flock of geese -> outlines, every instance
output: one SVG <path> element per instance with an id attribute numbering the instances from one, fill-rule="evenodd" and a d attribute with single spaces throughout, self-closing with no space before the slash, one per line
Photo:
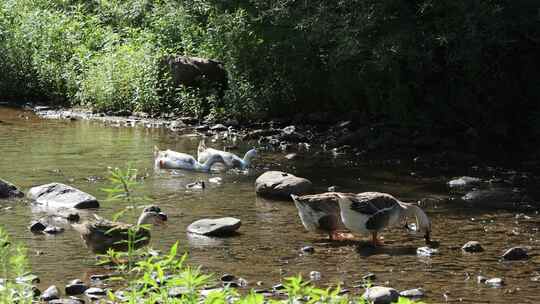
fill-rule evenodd
<path id="1" fill-rule="evenodd" d="M 371 235 L 371 245 L 376 246 L 383 245 L 377 235 L 387 227 L 394 226 L 409 218 L 415 218 L 417 230 L 423 232 L 427 244 L 431 243 L 431 222 L 422 209 L 415 205 L 403 202 L 388 194 L 376 192 L 352 193 L 327 192 L 323 194 L 299 196 L 291 195 L 299 214 L 302 223 L 307 230 L 328 234 L 331 240 L 343 240 L 351 238 L 352 234 L 343 232 L 344 228 L 356 233 Z M 208 172 L 215 163 L 220 163 L 228 169 L 233 168 L 244 170 L 250 166 L 252 160 L 257 154 L 256 148 L 246 152 L 243 159 L 233 153 L 207 147 L 203 140 L 198 147 L 198 155 L 197 160 L 191 155 L 170 150 L 160 151 L 156 146 L 154 153 L 156 168 L 165 169 L 178 169 Z M 87 246 L 95 252 L 101 253 L 105 252 L 110 248 L 117 250 L 126 250 L 127 231 L 133 225 L 110 221 L 95 215 L 95 220 L 73 226 L 80 233 Z M 146 245 L 150 237 L 149 229 L 138 229 L 142 225 L 161 225 L 167 221 L 167 216 L 158 206 L 149 206 L 144 209 L 137 222 L 136 238 L 144 240 L 134 244 L 138 247 Z"/>

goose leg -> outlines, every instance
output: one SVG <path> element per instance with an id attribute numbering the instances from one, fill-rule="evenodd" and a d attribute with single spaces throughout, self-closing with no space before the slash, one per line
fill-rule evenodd
<path id="1" fill-rule="evenodd" d="M 379 240 L 377 236 L 377 232 L 372 232 L 372 246 L 374 246 L 375 247 L 384 245 L 384 243 L 380 240 Z"/>

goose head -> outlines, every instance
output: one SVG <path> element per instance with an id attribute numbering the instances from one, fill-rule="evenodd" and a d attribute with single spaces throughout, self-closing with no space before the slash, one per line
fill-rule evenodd
<path id="1" fill-rule="evenodd" d="M 166 222 L 168 218 L 166 214 L 162 212 L 160 208 L 157 206 L 149 206 L 145 208 L 144 209 L 139 218 L 137 222 L 137 225 L 143 225 L 147 224 L 158 225 L 162 225 Z"/>
<path id="2" fill-rule="evenodd" d="M 431 221 L 425 213 L 421 208 L 415 205 L 411 204 L 407 204 L 404 209 L 403 214 L 406 217 L 415 218 L 418 231 L 423 232 L 425 240 L 427 244 L 431 243 Z"/>

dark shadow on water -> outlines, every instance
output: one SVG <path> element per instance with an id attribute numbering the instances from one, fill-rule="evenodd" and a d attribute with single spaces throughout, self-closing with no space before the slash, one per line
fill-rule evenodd
<path id="1" fill-rule="evenodd" d="M 373 255 L 377 255 L 384 254 L 392 256 L 415 255 L 417 248 L 413 246 L 403 246 L 387 245 L 375 247 L 370 243 L 366 241 L 357 242 L 356 252 L 363 257 L 368 257 Z"/>

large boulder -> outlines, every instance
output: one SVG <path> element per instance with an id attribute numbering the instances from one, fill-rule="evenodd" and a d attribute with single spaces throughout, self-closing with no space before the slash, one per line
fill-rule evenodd
<path id="1" fill-rule="evenodd" d="M 217 85 L 220 96 L 218 97 L 222 98 L 224 93 L 228 86 L 228 79 L 227 72 L 224 68 L 222 62 L 210 59 L 194 57 L 168 55 L 161 60 L 162 67 L 163 67 L 170 72 L 174 85 L 178 87 L 182 85 L 187 86 L 195 86 L 200 85 L 201 80 L 205 79 L 208 81 Z"/>
<path id="2" fill-rule="evenodd" d="M 397 302 L 399 298 L 399 293 L 393 288 L 378 286 L 373 287 L 367 288 L 362 297 L 363 298 L 370 303 L 377 304 L 387 304 Z"/>
<path id="3" fill-rule="evenodd" d="M 304 178 L 298 177 L 292 174 L 279 171 L 268 171 L 257 178 L 255 182 L 255 187 L 256 193 L 262 196 L 282 198 L 290 199 L 291 194 L 300 195 L 308 194 L 312 188 L 312 183 L 308 180 Z"/>
<path id="4" fill-rule="evenodd" d="M 231 217 L 224 217 L 226 218 L 208 219 L 204 219 L 198 220 L 194 222 L 188 226 L 187 231 L 190 233 L 198 234 L 208 236 L 221 236 L 233 234 L 241 225 L 241 220 Z"/>
<path id="5" fill-rule="evenodd" d="M 20 197 L 24 196 L 24 193 L 23 193 L 15 186 L 11 183 L 2 179 L 0 179 L 0 198 Z"/>
<path id="6" fill-rule="evenodd" d="M 89 194 L 67 185 L 59 183 L 53 183 L 31 188 L 27 193 L 27 197 L 33 200 L 38 204 L 56 208 L 74 208 L 79 209 L 98 208 L 99 204 L 96 198 Z"/>

